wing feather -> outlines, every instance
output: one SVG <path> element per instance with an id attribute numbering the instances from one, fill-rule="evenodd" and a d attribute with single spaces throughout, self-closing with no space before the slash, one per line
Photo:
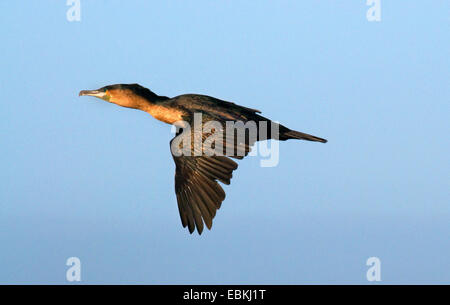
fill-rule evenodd
<path id="1" fill-rule="evenodd" d="M 183 227 L 188 227 L 190 234 L 196 229 L 199 234 L 201 234 L 205 225 L 210 230 L 212 226 L 213 220 L 225 197 L 225 193 L 219 182 L 229 185 L 233 175 L 233 171 L 237 169 L 237 163 L 230 158 L 241 159 L 248 154 L 255 141 L 249 141 L 246 134 L 245 143 L 238 143 L 237 137 L 230 136 L 223 132 L 223 136 L 217 141 L 223 149 L 223 155 L 205 153 L 206 150 L 216 149 L 213 147 L 208 147 L 202 146 L 201 156 L 194 154 L 196 147 L 193 142 L 189 143 L 192 156 L 177 156 L 172 153 L 173 158 L 176 166 L 175 177 L 175 189 L 180 217 Z M 203 142 L 212 134 L 202 134 L 201 138 Z M 194 141 L 195 135 L 191 135 L 191 141 Z M 226 128 L 222 126 L 222 132 Z M 177 136 L 181 133 L 180 129 Z"/>

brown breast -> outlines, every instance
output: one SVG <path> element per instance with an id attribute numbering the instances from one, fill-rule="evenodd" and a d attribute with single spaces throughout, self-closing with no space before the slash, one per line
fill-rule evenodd
<path id="1" fill-rule="evenodd" d="M 172 124 L 178 121 L 181 121 L 184 113 L 180 110 L 159 105 L 152 105 L 147 112 L 153 116 L 156 119 L 169 124 Z"/>

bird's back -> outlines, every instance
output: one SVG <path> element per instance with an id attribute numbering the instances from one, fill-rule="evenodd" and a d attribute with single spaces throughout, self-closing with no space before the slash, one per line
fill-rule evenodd
<path id="1" fill-rule="evenodd" d="M 192 114 L 196 112 L 222 120 L 242 120 L 246 121 L 255 117 L 256 113 L 260 113 L 259 110 L 238 105 L 234 103 L 222 100 L 210 96 L 195 94 L 185 94 L 172 98 L 166 102 L 176 107 L 186 110 Z"/>

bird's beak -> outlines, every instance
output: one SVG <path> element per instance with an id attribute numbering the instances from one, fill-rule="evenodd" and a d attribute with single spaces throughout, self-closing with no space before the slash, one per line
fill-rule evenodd
<path id="1" fill-rule="evenodd" d="M 101 90 L 83 90 L 79 92 L 79 96 L 92 96 L 103 99 L 106 96 L 106 92 Z"/>

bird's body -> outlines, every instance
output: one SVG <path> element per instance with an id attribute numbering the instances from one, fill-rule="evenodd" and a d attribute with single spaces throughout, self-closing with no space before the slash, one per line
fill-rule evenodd
<path id="1" fill-rule="evenodd" d="M 267 139 L 287 140 L 292 139 L 300 139 L 326 143 L 324 139 L 289 129 L 283 125 L 275 123 L 259 114 L 259 110 L 245 107 L 205 95 L 191 94 L 185 94 L 171 98 L 157 95 L 148 89 L 136 84 L 121 84 L 108 86 L 95 90 L 82 90 L 79 95 L 88 95 L 97 97 L 124 107 L 138 109 L 148 113 L 158 120 L 181 128 L 171 142 L 172 154 L 176 165 L 175 182 L 175 188 L 181 220 L 184 227 L 188 227 L 191 234 L 196 227 L 200 235 L 204 224 L 210 229 L 212 225 L 212 220 L 225 197 L 225 193 L 217 181 L 229 184 L 233 172 L 237 167 L 237 163 L 228 157 L 241 159 L 248 154 L 254 142 Z M 201 115 L 200 127 L 204 127 L 211 123 L 215 123 L 214 127 L 207 132 L 201 128 L 200 133 L 201 142 L 205 144 L 212 135 L 222 132 L 221 136 L 216 138 L 213 146 L 201 145 L 200 149 L 196 146 L 194 138 L 199 135 L 195 128 L 197 115 Z M 245 130 L 244 140 L 239 141 L 236 130 L 229 131 L 227 122 L 249 124 L 256 127 L 256 136 L 252 137 L 249 131 Z M 190 142 L 172 145 L 177 137 L 187 128 L 191 136 Z M 174 146 L 180 149 L 187 148 L 190 154 L 178 155 L 173 152 Z M 263 124 L 267 124 L 268 129 L 261 137 Z M 269 127 L 275 126 L 276 130 Z"/>

